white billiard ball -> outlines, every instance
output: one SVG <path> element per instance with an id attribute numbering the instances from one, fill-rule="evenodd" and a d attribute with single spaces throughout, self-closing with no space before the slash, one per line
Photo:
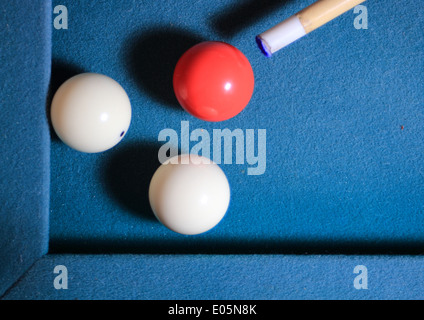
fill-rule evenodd
<path id="1" fill-rule="evenodd" d="M 89 153 L 96 153 L 105 151 L 113 147 L 120 142 L 127 132 L 131 121 L 131 106 L 129 98 L 125 91 L 118 82 L 104 75 L 93 73 L 84 73 L 74 76 L 63 83 L 54 95 L 51 106 L 51 119 L 54 130 L 60 139 L 66 144 L 72 148 L 79 151 Z"/>
<path id="2" fill-rule="evenodd" d="M 149 199 L 152 210 L 159 221 L 168 228 L 178 233 L 188 235 L 201 234 L 213 228 L 222 220 L 229 206 L 230 198 L 230 187 L 226 176 L 222 169 L 215 163 L 209 159 L 201 156 L 185 154 L 171 158 L 160 166 L 154 174 L 150 183 L 149 192 Z"/>

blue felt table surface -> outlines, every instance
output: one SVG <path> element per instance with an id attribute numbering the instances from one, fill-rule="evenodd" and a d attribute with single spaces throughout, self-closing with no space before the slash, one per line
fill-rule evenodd
<path id="1" fill-rule="evenodd" d="M 347 251 L 363 252 L 419 249 L 424 243 L 424 133 L 423 129 L 424 81 L 424 18 L 421 1 L 367 1 L 368 30 L 357 30 L 353 23 L 356 16 L 352 10 L 267 59 L 258 51 L 254 37 L 313 2 L 304 0 L 255 2 L 221 1 L 55 1 L 53 5 L 66 5 L 69 15 L 68 30 L 53 30 L 52 94 L 59 84 L 71 76 L 81 72 L 99 72 L 114 78 L 126 89 L 132 103 L 133 116 L 130 128 L 123 141 L 113 149 L 101 154 L 82 154 L 68 148 L 52 132 L 50 208 L 50 252 L 202 252 L 234 252 Z M 220 164 L 230 182 L 232 195 L 229 209 L 223 221 L 211 231 L 199 236 L 183 236 L 168 230 L 154 219 L 147 200 L 147 191 L 151 177 L 158 166 L 157 153 L 163 142 L 158 141 L 159 132 L 167 127 L 180 133 L 182 121 L 189 121 L 190 130 L 201 128 L 212 134 L 213 129 L 266 129 L 266 171 L 261 175 L 247 175 L 249 164 Z M 178 105 L 172 91 L 172 71 L 179 56 L 192 45 L 204 40 L 225 41 L 239 48 L 249 59 L 255 74 L 255 91 L 249 104 L 243 112 L 231 120 L 215 123 L 201 121 L 184 112 Z"/>
<path id="2" fill-rule="evenodd" d="M 307 5 L 312 1 L 170 1 L 53 1 L 53 5 L 66 5 L 69 10 L 69 30 L 52 30 L 50 0 L 0 3 L 0 58 L 4 63 L 0 77 L 0 191 L 0 299 L 419 299 L 423 298 L 422 255 L 280 255 L 289 252 L 352 253 L 423 253 L 423 157 L 422 136 L 423 74 L 422 3 L 411 1 L 367 1 L 369 23 L 367 31 L 353 28 L 355 14 L 351 11 L 268 59 L 261 55 L 254 42 L 254 36 Z M 225 219 L 212 231 L 197 237 L 181 236 L 167 230 L 154 219 L 147 202 L 148 182 L 157 166 L 158 134 L 165 127 L 180 131 L 182 121 L 188 121 L 191 129 L 201 128 L 210 133 L 215 129 L 267 129 L 266 172 L 258 176 L 247 175 L 250 164 L 221 164 L 232 185 L 231 206 Z M 133 123 L 123 142 L 110 152 L 94 155 L 80 154 L 64 146 L 53 133 L 48 134 L 48 106 L 55 89 L 70 76 L 85 71 L 104 73 L 118 80 L 128 92 L 133 105 Z M 255 72 L 256 88 L 251 103 L 238 117 L 222 123 L 208 123 L 195 119 L 182 111 L 174 98 L 170 81 L 175 62 L 188 47 L 202 40 L 222 40 L 237 46 L 249 58 Z M 56 290 L 53 285 L 56 265 L 65 265 L 69 272 L 69 290 Z M 368 290 L 358 290 L 354 284 L 358 264 L 368 269 Z M 45 255 L 50 236 L 50 254 Z M 115 254 L 145 252 L 154 254 Z M 106 253 L 97 255 L 85 255 L 80 253 Z"/>

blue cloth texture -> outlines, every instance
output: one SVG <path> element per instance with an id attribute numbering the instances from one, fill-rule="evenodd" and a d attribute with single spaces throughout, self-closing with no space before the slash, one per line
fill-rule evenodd
<path id="1" fill-rule="evenodd" d="M 423 211 L 424 186 L 423 75 L 423 14 L 417 1 L 367 1 L 368 29 L 355 29 L 354 22 L 358 15 L 351 10 L 267 59 L 262 55 L 255 42 L 255 36 L 308 5 L 312 1 L 218 1 L 163 1 L 53 1 L 68 6 L 69 30 L 53 30 L 53 77 L 57 86 L 68 77 L 79 72 L 97 72 L 112 77 L 124 87 L 132 101 L 133 117 L 129 131 L 121 143 L 105 153 L 88 155 L 76 152 L 57 139 L 52 142 L 52 170 L 50 243 L 52 252 L 121 253 L 209 253 L 338 252 L 361 253 L 422 252 L 424 216 Z M 148 203 L 147 192 L 151 177 L 158 166 L 159 134 L 164 128 L 178 132 L 180 149 L 186 136 L 181 133 L 182 121 L 189 121 L 189 130 L 202 129 L 212 137 L 214 129 L 241 130 L 247 137 L 247 129 L 254 129 L 257 153 L 259 129 L 266 129 L 266 171 L 261 175 L 248 175 L 248 169 L 257 165 L 235 163 L 236 149 L 233 143 L 232 164 L 220 163 L 231 185 L 231 202 L 227 214 L 218 226 L 205 234 L 193 237 L 183 236 L 168 230 L 155 219 Z M 255 73 L 255 91 L 249 104 L 241 114 L 227 121 L 214 123 L 199 120 L 184 112 L 177 102 L 172 89 L 172 73 L 178 58 L 191 46 L 203 40 L 225 41 L 237 47 L 247 56 Z M 184 153 L 197 143 L 192 141 Z"/>
<path id="2" fill-rule="evenodd" d="M 127 255 L 48 255 L 39 260 L 3 299 L 75 300 L 127 299 L 156 300 L 273 300 L 296 299 L 323 300 L 328 299 L 373 300 L 424 299 L 423 257 L 399 256 L 348 256 L 250 255 Z M 55 289 L 54 284 L 55 278 L 59 276 L 56 283 L 63 284 L 65 273 L 67 277 L 67 289 Z M 156 314 L 167 313 L 167 307 L 155 310 Z M 54 269 L 60 265 L 61 271 L 55 274 Z"/>
<path id="3" fill-rule="evenodd" d="M 0 296 L 41 256 L 48 251 L 48 222 L 50 166 L 50 138 L 46 113 L 46 100 L 50 76 L 51 54 L 51 3 L 47 1 L 27 1 L 1 1 L 0 6 L 0 60 L 2 64 L 0 76 L 0 233 Z"/>
<path id="4" fill-rule="evenodd" d="M 424 39 L 422 35 L 424 16 L 420 1 L 366 1 L 369 28 L 359 30 L 353 25 L 357 15 L 351 10 L 267 59 L 258 48 L 254 37 L 314 2 L 310 0 L 187 1 L 48 0 L 1 2 L 0 7 L 0 59 L 3 63 L 0 79 L 0 235 L 0 295 L 7 299 L 330 299 L 423 299 L 422 258 L 424 239 L 424 130 Z M 231 202 L 227 214 L 217 227 L 202 235 L 184 236 L 168 230 L 154 218 L 147 196 L 150 179 L 159 165 L 158 150 L 165 142 L 157 140 L 161 130 L 172 129 L 179 135 L 178 148 L 187 153 L 197 142 L 191 141 L 187 150 L 183 142 L 189 138 L 181 127 L 189 123 L 189 132 L 199 128 L 212 136 L 215 129 L 241 130 L 246 138 L 249 128 L 255 132 L 254 151 L 258 152 L 258 130 L 266 130 L 266 170 L 260 175 L 248 175 L 251 165 L 244 154 L 243 164 L 236 163 L 236 148 L 233 144 L 231 164 L 220 163 L 231 185 Z M 240 49 L 250 61 L 255 74 L 255 91 L 249 104 L 242 113 L 230 120 L 217 123 L 205 122 L 190 116 L 179 106 L 172 89 L 172 73 L 178 58 L 194 44 L 209 40 L 225 41 Z M 128 93 L 133 109 L 131 126 L 123 141 L 111 150 L 98 154 L 85 154 L 72 150 L 60 141 L 48 124 L 50 103 L 54 93 L 65 80 L 81 72 L 102 73 L 118 81 Z M 65 265 L 69 271 L 69 290 L 55 290 L 53 284 L 55 265 Z M 358 290 L 353 287 L 356 265 L 367 266 L 369 274 L 369 290 Z M 67 7 L 69 29 L 53 29 L 53 19 L 59 15 L 52 10 L 59 4 Z"/>

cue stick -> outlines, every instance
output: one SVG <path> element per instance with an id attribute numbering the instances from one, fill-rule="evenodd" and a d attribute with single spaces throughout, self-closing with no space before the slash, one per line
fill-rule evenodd
<path id="1" fill-rule="evenodd" d="M 366 0 L 319 0 L 266 31 L 256 37 L 256 41 L 259 47 L 266 57 L 270 57 L 274 53 L 323 25 L 332 20 Z"/>

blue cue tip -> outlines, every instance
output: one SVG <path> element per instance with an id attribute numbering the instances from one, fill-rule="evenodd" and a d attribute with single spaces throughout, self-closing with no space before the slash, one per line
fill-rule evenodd
<path id="1" fill-rule="evenodd" d="M 273 55 L 272 54 L 259 36 L 256 36 L 256 42 L 259 48 L 264 55 L 269 58 Z"/>

